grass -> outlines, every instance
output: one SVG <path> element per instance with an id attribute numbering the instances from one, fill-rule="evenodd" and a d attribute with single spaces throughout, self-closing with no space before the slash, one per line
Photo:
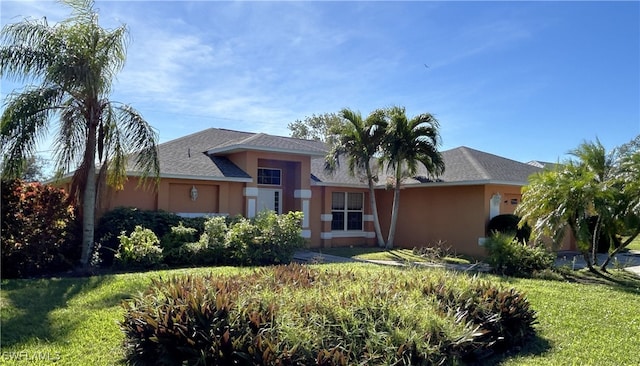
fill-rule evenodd
<path id="1" fill-rule="evenodd" d="M 350 258 L 356 259 L 367 260 L 393 261 L 400 262 L 426 262 L 433 261 L 433 258 L 416 254 L 413 250 L 400 248 L 387 250 L 387 249 L 376 247 L 337 247 L 335 248 L 325 248 L 321 249 L 321 253 L 326 254 Z M 450 263 L 468 264 L 471 262 L 464 258 L 450 256 L 440 259 Z"/>
<path id="2" fill-rule="evenodd" d="M 627 247 L 627 249 L 632 250 L 636 250 L 640 251 L 640 236 L 639 234 Z"/>
<path id="3" fill-rule="evenodd" d="M 120 304 L 123 299 L 129 298 L 146 289 L 152 278 L 164 278 L 178 274 L 237 273 L 248 270 L 227 267 L 223 268 L 177 270 L 111 275 L 87 278 L 42 279 L 26 280 L 3 280 L 0 294 L 1 348 L 0 364 L 21 364 L 50 365 L 54 359 L 57 365 L 74 365 L 78 364 L 109 365 L 122 364 L 123 355 L 122 348 L 123 336 L 118 325 L 124 314 Z M 507 278 L 485 275 L 480 276 L 525 292 L 538 315 L 538 337 L 512 357 L 488 361 L 484 364 L 520 365 L 640 365 L 640 353 L 636 352 L 640 340 L 640 319 L 635 305 L 640 297 L 640 279 L 626 275 L 623 271 L 612 270 L 612 276 L 591 281 L 588 273 L 580 272 L 577 282 L 566 282 Z M 407 270 L 370 265 L 354 264 L 318 265 L 338 272 L 348 269 L 366 270 L 371 278 L 400 275 Z M 421 269 L 437 276 L 454 276 L 449 272 Z"/>

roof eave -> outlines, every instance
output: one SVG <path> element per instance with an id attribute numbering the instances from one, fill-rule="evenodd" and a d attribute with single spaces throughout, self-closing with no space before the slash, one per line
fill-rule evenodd
<path id="1" fill-rule="evenodd" d="M 195 175 L 177 174 L 165 174 L 161 173 L 158 178 L 186 179 L 197 180 L 215 181 L 236 182 L 243 182 L 248 183 L 253 182 L 253 178 L 247 177 L 230 177 L 208 176 Z M 127 176 L 139 177 L 143 175 L 140 172 L 130 171 L 127 172 Z"/>

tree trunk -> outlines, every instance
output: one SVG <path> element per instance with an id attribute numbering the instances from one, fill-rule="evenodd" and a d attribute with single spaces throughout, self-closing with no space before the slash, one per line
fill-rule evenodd
<path id="1" fill-rule="evenodd" d="M 400 195 L 401 173 L 401 168 L 400 163 L 397 168 L 396 175 L 396 180 L 394 190 L 394 194 L 391 221 L 388 236 L 386 247 L 388 249 L 393 248 L 395 234 L 396 230 L 398 214 Z"/>
<path id="2" fill-rule="evenodd" d="M 367 165 L 367 171 L 369 194 L 369 200 L 373 216 L 375 233 L 376 235 L 377 243 L 379 247 L 383 248 L 385 247 L 385 243 L 383 238 L 379 221 L 378 213 L 373 180 L 372 179 L 371 168 Z"/>
<path id="3" fill-rule="evenodd" d="M 593 234 L 592 233 L 591 254 L 594 266 L 597 266 L 597 261 L 598 245 L 600 233 L 600 215 L 598 215 L 596 221 Z"/>
<path id="4" fill-rule="evenodd" d="M 90 109 L 89 113 L 88 122 L 87 141 L 83 164 L 86 164 L 86 176 L 84 182 L 83 200 L 82 205 L 83 210 L 82 215 L 82 231 L 83 229 L 82 241 L 81 264 L 84 270 L 89 270 L 90 264 L 90 260 L 94 246 L 95 213 L 96 193 L 95 159 L 96 141 L 97 125 L 100 117 L 97 110 Z"/>
<path id="5" fill-rule="evenodd" d="M 634 234 L 629 237 L 626 241 L 616 248 L 613 252 L 608 255 L 605 261 L 600 268 L 602 272 L 607 272 L 606 268 L 610 262 L 612 258 L 620 252 L 625 248 L 639 235 L 640 235 L 640 228 L 638 228 Z"/>

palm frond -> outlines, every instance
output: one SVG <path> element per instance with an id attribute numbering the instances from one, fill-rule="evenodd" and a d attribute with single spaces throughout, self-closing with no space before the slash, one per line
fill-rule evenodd
<path id="1" fill-rule="evenodd" d="M 64 103 L 64 108 L 60 116 L 60 122 L 58 128 L 58 135 L 54 143 L 54 158 L 56 163 L 57 176 L 73 171 L 81 164 L 83 155 L 86 148 L 87 134 L 87 124 L 84 116 L 82 112 L 82 106 L 77 100 L 69 99 Z"/>
<path id="2" fill-rule="evenodd" d="M 121 187 L 125 180 L 129 158 L 134 158 L 133 169 L 141 172 L 141 183 L 145 182 L 147 178 L 153 177 L 157 183 L 160 171 L 157 144 L 157 133 L 137 111 L 128 105 L 112 106 L 109 115 L 114 118 L 106 123 L 109 127 L 109 132 L 106 136 L 108 148 L 111 159 L 105 163 L 109 164 L 108 183 L 113 186 Z"/>
<path id="3" fill-rule="evenodd" d="M 58 109 L 63 92 L 55 87 L 31 88 L 21 94 L 14 94 L 10 96 L 0 120 L 0 143 L 3 156 L 3 175 L 7 177 L 19 177 L 23 167 L 22 161 L 27 157 L 34 154 L 36 144 L 47 132 L 47 125 L 50 117 Z"/>

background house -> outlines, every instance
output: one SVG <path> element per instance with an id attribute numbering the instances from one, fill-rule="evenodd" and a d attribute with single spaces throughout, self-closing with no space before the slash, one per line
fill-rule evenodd
<path id="1" fill-rule="evenodd" d="M 364 180 L 349 175 L 344 165 L 333 174 L 328 174 L 324 169 L 325 146 L 322 142 L 263 134 L 212 128 L 164 143 L 159 145 L 160 182 L 156 190 L 139 188 L 135 170 L 129 172 L 129 180 L 122 191 L 108 191 L 100 206 L 102 212 L 120 206 L 131 206 L 149 210 L 165 210 L 185 216 L 218 215 L 240 215 L 252 217 L 262 210 L 269 209 L 280 213 L 294 210 L 304 212 L 303 236 L 309 239 L 309 247 L 325 247 L 376 244 L 367 187 Z M 465 147 L 460 147 L 442 152 L 445 163 L 445 173 L 437 179 L 429 178 L 424 170 L 405 181 L 402 193 L 395 244 L 400 247 L 422 247 L 442 241 L 459 253 L 477 256 L 484 255 L 483 240 L 489 219 L 495 215 L 513 212 L 521 198 L 520 191 L 530 174 L 538 172 L 541 168 Z M 382 179 L 375 192 L 383 235 L 388 231 L 393 192 L 385 187 L 386 180 Z"/>

